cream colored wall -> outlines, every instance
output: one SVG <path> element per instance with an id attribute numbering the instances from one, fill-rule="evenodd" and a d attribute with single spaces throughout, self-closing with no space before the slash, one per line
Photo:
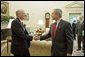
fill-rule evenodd
<path id="1" fill-rule="evenodd" d="M 15 11 L 19 9 L 23 9 L 27 12 L 25 13 L 29 13 L 29 20 L 24 21 L 24 23 L 28 26 L 26 27 L 30 27 L 32 31 L 36 30 L 39 26 L 37 24 L 38 20 L 41 19 L 43 20 L 44 24 L 45 22 L 45 14 L 46 12 L 50 12 L 51 13 L 53 9 L 58 8 L 62 9 L 63 10 L 63 14 L 62 19 L 66 20 L 67 22 L 68 20 L 68 16 L 66 15 L 69 15 L 64 13 L 66 13 L 64 9 L 65 6 L 74 1 L 6 1 L 9 2 L 9 15 L 12 16 L 16 17 L 15 12 L 17 12 Z M 52 19 L 51 17 L 50 24 L 52 23 Z M 78 1 L 83 3 L 85 2 L 82 1 Z M 44 28 L 45 28 L 45 24 L 44 25 L 44 26 L 41 27 Z"/>
<path id="2" fill-rule="evenodd" d="M 70 8 L 66 9 L 64 8 L 63 14 L 64 12 L 63 17 L 66 21 L 69 21 L 69 13 L 82 13 L 80 14 L 84 16 L 84 8 Z"/>

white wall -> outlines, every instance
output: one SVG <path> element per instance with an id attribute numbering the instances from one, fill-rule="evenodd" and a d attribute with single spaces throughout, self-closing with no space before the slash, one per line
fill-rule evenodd
<path id="1" fill-rule="evenodd" d="M 46 12 L 50 12 L 51 13 L 53 9 L 58 8 L 62 9 L 63 10 L 66 5 L 74 1 L 6 1 L 9 2 L 9 15 L 12 16 L 16 17 L 15 12 L 17 12 L 15 11 L 19 9 L 23 9 L 27 12 L 25 13 L 29 13 L 29 21 L 24 21 L 25 24 L 26 22 L 27 27 L 31 27 L 31 30 L 36 30 L 38 28 L 37 23 L 38 20 L 41 19 L 44 21 L 45 24 L 45 14 Z M 46 25 L 42 26 L 42 28 L 46 27 L 44 26 Z M 85 2 L 81 1 L 79 1 L 83 3 Z M 52 21 L 49 22 L 52 23 Z M 66 19 L 65 18 L 65 20 L 66 20 Z"/>

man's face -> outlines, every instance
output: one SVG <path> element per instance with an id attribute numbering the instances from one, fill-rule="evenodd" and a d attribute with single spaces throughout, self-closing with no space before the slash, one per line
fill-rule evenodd
<path id="1" fill-rule="evenodd" d="M 19 17 L 21 20 L 25 19 L 26 14 L 25 13 L 24 11 L 20 11 L 19 13 Z"/>
<path id="2" fill-rule="evenodd" d="M 81 22 L 84 18 L 82 15 L 80 18 L 80 20 Z"/>
<path id="3" fill-rule="evenodd" d="M 59 19 L 59 15 L 56 11 L 55 13 L 55 9 L 52 13 L 52 16 L 53 20 L 57 21 Z"/>

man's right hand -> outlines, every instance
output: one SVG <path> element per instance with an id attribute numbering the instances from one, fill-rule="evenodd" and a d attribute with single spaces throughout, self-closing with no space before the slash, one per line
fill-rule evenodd
<path id="1" fill-rule="evenodd" d="M 36 35 L 33 36 L 34 40 L 40 40 L 40 36 Z"/>

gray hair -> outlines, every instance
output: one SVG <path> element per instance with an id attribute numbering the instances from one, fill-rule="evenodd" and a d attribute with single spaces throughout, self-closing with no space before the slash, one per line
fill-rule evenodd
<path id="1" fill-rule="evenodd" d="M 21 14 L 19 13 L 25 11 L 22 9 L 20 9 L 16 11 L 16 15 Z"/>
<path id="2" fill-rule="evenodd" d="M 62 10 L 60 9 L 55 9 L 53 10 L 57 13 L 55 14 L 59 14 L 59 17 L 62 17 Z"/>

